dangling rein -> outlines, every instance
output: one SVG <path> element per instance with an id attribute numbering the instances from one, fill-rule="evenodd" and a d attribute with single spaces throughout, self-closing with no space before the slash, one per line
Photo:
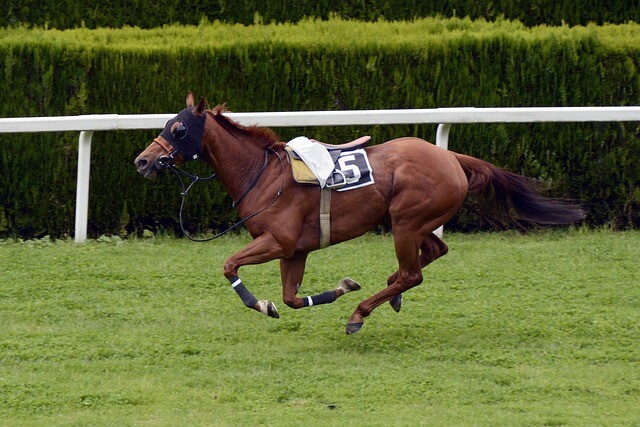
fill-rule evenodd
<path id="1" fill-rule="evenodd" d="M 233 202 L 233 206 L 238 206 L 250 191 L 256 184 L 268 165 L 268 156 L 270 152 L 276 155 L 280 163 L 282 170 L 280 186 L 275 196 L 266 206 L 242 219 L 223 231 L 210 237 L 203 239 L 197 239 L 190 235 L 184 226 L 183 215 L 184 208 L 186 201 L 186 196 L 195 183 L 213 180 L 217 177 L 215 173 L 205 178 L 201 178 L 198 176 L 187 172 L 178 168 L 171 162 L 166 165 L 178 178 L 182 188 L 181 195 L 182 197 L 179 212 L 179 222 L 181 230 L 188 239 L 195 242 L 207 242 L 218 238 L 235 229 L 247 221 L 263 212 L 276 202 L 282 193 L 284 185 L 285 169 L 283 161 L 279 154 L 273 149 L 269 147 L 265 152 L 265 159 L 261 169 L 251 184 L 237 200 Z M 192 181 L 187 186 L 182 178 L 184 176 Z"/>

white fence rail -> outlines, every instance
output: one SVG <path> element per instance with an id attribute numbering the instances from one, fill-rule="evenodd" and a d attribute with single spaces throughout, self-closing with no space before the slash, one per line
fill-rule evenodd
<path id="1" fill-rule="evenodd" d="M 254 125 L 274 127 L 365 125 L 396 124 L 439 124 L 436 136 L 436 145 L 447 149 L 449 131 L 452 124 L 477 123 L 573 122 L 640 121 L 640 106 L 630 107 L 542 107 L 520 108 L 450 108 L 428 109 L 284 112 L 242 113 L 228 113 L 229 117 L 245 125 Z M 88 214 L 91 139 L 94 131 L 149 129 L 161 129 L 174 114 L 119 115 L 115 114 L 54 117 L 0 118 L 0 133 L 20 133 L 66 131 L 80 131 L 79 141 L 75 225 L 75 242 L 86 241 Z"/>

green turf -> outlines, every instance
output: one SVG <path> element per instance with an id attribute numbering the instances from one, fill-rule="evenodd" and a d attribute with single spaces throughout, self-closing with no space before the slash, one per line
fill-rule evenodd
<path id="1" fill-rule="evenodd" d="M 396 265 L 391 237 L 371 235 L 310 255 L 303 290 L 305 296 L 335 287 L 344 275 L 359 280 L 364 290 L 346 295 L 331 305 L 295 311 L 281 303 L 278 263 L 244 267 L 239 274 L 257 297 L 275 300 L 282 318 L 274 320 L 244 307 L 221 273 L 224 259 L 248 242 L 247 236 L 229 237 L 205 245 L 167 238 L 123 241 L 108 238 L 85 243 L 36 241 L 0 243 L 0 425 L 87 425 L 342 426 L 485 425 L 526 426 L 640 425 L 640 231 L 621 232 L 573 230 L 520 235 L 513 233 L 445 235 L 451 252 L 425 270 L 425 284 L 408 292 L 399 315 L 385 304 L 372 313 L 359 333 L 346 337 L 343 328 L 358 302 L 381 288 Z"/>

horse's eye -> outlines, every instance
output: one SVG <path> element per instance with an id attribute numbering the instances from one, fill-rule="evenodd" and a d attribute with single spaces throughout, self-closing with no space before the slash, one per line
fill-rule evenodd
<path id="1" fill-rule="evenodd" d="M 183 123 L 179 123 L 176 129 L 174 134 L 177 139 L 183 139 L 187 136 L 188 130 L 187 126 Z"/>

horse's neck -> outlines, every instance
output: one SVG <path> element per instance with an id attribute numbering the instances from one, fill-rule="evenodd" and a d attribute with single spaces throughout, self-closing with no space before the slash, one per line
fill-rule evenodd
<path id="1" fill-rule="evenodd" d="M 263 164 L 265 149 L 247 139 L 243 138 L 216 124 L 216 126 L 205 132 L 204 138 L 209 154 L 208 162 L 233 199 L 237 200 L 244 191 L 248 187 Z"/>

